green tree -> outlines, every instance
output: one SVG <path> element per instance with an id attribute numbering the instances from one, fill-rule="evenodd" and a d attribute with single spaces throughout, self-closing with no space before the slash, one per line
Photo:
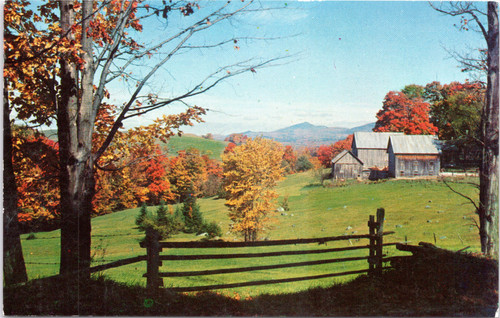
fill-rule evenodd
<path id="1" fill-rule="evenodd" d="M 309 170 L 313 168 L 314 166 L 306 155 L 301 155 L 303 156 L 299 156 L 296 163 L 296 170 L 299 172 L 301 172 Z"/>
<path id="2" fill-rule="evenodd" d="M 144 220 L 147 216 L 148 215 L 147 204 L 145 203 L 144 202 L 141 206 L 138 216 L 136 217 L 135 224 L 140 227 Z"/>

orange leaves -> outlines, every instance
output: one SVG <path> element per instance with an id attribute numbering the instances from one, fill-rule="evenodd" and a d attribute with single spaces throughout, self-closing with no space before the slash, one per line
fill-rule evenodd
<path id="1" fill-rule="evenodd" d="M 39 136 L 32 131 L 27 130 L 13 129 L 13 159 L 18 195 L 18 206 L 21 212 L 18 217 L 22 227 L 33 229 L 34 228 L 41 228 L 52 223 L 59 217 L 58 208 L 59 201 L 58 178 L 58 147 L 57 143 L 43 136 Z"/>
<path id="2" fill-rule="evenodd" d="M 377 120 L 374 131 L 379 132 L 403 132 L 406 134 L 437 134 L 437 128 L 430 121 L 429 115 L 430 107 L 429 103 L 424 102 L 421 98 L 409 99 L 404 93 L 391 91 L 386 96 L 383 103 L 383 107 L 377 114 Z"/>

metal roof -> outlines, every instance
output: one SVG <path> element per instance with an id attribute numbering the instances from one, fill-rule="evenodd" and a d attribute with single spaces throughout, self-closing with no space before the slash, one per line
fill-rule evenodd
<path id="1" fill-rule="evenodd" d="M 332 159 L 332 163 L 336 163 L 337 162 L 341 159 L 347 154 L 349 154 L 355 159 L 362 165 L 363 165 L 363 162 L 358 158 L 350 151 L 346 150 L 344 150 L 341 152 L 336 156 Z"/>
<path id="2" fill-rule="evenodd" d="M 439 154 L 440 152 L 438 146 L 439 141 L 438 141 L 436 136 L 430 135 L 399 135 L 395 136 L 391 136 L 389 140 L 388 147 L 392 145 L 392 149 L 395 154 Z"/>
<path id="3" fill-rule="evenodd" d="M 361 149 L 359 148 L 378 149 L 387 149 L 388 141 L 390 136 L 404 135 L 402 132 L 354 132 L 353 144 L 355 141 L 356 148 Z"/>

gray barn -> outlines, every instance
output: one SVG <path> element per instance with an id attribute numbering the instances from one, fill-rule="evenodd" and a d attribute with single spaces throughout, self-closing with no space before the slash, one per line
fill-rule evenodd
<path id="1" fill-rule="evenodd" d="M 403 135 L 403 133 L 393 132 L 355 132 L 354 135 L 352 145 L 352 152 L 359 160 L 363 162 L 363 172 L 362 174 L 364 178 L 368 178 L 370 174 L 370 168 L 375 168 L 380 170 L 388 167 L 388 161 L 387 148 L 389 137 L 394 136 Z"/>
<path id="2" fill-rule="evenodd" d="M 363 162 L 358 159 L 352 152 L 347 150 L 344 150 L 332 159 L 332 174 L 334 179 L 349 179 L 356 178 L 360 177 L 362 172 Z"/>
<path id="3" fill-rule="evenodd" d="M 389 176 L 397 178 L 404 177 L 433 176 L 439 175 L 440 167 L 440 152 L 437 147 L 438 141 L 436 137 L 431 135 L 399 135 L 399 136 L 390 136 L 388 144 Z"/>

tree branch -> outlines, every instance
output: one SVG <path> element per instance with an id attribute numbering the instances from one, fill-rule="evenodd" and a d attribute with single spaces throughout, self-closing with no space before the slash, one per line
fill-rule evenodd
<path id="1" fill-rule="evenodd" d="M 446 182 L 445 178 L 441 178 L 441 179 L 446 186 L 453 192 L 466 199 L 471 203 L 472 203 L 476 210 L 477 211 L 479 211 L 479 207 L 477 205 L 474 200 L 467 196 L 459 192 L 454 189 Z"/>

